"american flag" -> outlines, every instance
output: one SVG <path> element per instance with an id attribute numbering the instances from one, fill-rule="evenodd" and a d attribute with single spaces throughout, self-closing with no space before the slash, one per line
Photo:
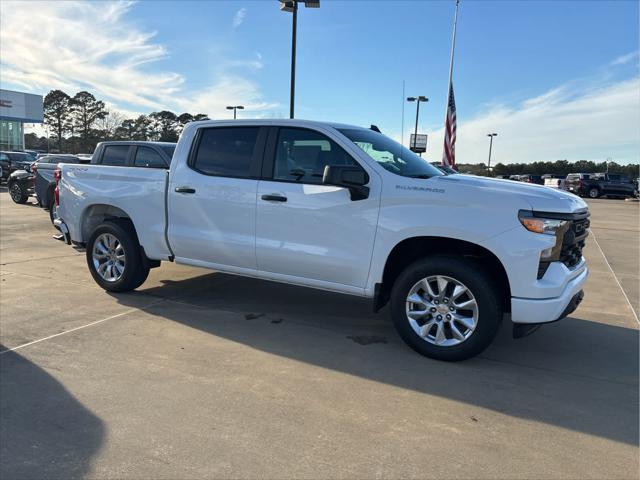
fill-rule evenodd
<path id="1" fill-rule="evenodd" d="M 449 90 L 449 96 L 446 116 L 445 125 L 444 152 L 443 152 L 442 165 L 455 168 L 455 153 L 456 131 L 456 110 L 453 86 L 451 82 Z"/>

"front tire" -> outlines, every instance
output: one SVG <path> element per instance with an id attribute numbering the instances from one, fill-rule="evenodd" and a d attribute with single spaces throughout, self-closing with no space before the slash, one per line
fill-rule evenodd
<path id="1" fill-rule="evenodd" d="M 20 204 L 24 204 L 27 202 L 29 195 L 25 188 L 18 182 L 14 180 L 9 186 L 9 191 L 11 198 L 15 203 Z"/>
<path id="2" fill-rule="evenodd" d="M 398 333 L 411 348 L 424 356 L 445 361 L 458 361 L 470 358 L 480 353 L 489 346 L 497 333 L 503 313 L 500 291 L 479 263 L 453 256 L 443 256 L 421 259 L 408 266 L 397 279 L 393 287 L 391 297 L 391 310 L 393 322 Z"/>
<path id="3" fill-rule="evenodd" d="M 105 290 L 112 292 L 124 292 L 134 290 L 144 283 L 149 273 L 149 269 L 143 261 L 138 240 L 132 225 L 125 221 L 114 221 L 105 223 L 96 228 L 87 242 L 86 257 L 89 269 L 96 283 Z"/>

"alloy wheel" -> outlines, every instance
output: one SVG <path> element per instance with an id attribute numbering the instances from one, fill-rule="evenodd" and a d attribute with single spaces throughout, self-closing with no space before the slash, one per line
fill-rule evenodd
<path id="1" fill-rule="evenodd" d="M 121 278 L 126 267 L 126 258 L 124 248 L 121 242 L 113 234 L 105 233 L 97 237 L 94 243 L 92 251 L 92 258 L 95 270 L 106 282 L 115 282 Z"/>
<path id="2" fill-rule="evenodd" d="M 458 345 L 471 337 L 477 325 L 478 319 L 478 307 L 476 299 L 470 290 L 461 282 L 451 277 L 440 275 L 435 275 L 420 279 L 410 290 L 406 299 L 406 313 L 407 319 L 415 333 L 425 341 L 440 347 L 449 347 Z"/>
<path id="3" fill-rule="evenodd" d="M 11 197 L 14 202 L 19 202 L 22 197 L 22 191 L 20 187 L 17 183 L 13 183 L 10 188 L 10 193 Z"/>

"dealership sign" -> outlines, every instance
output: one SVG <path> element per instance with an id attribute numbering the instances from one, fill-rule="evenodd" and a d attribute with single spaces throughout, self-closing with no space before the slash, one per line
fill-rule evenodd
<path id="1" fill-rule="evenodd" d="M 43 123 L 43 96 L 7 90 L 0 90 L 0 119 L 25 123 Z"/>

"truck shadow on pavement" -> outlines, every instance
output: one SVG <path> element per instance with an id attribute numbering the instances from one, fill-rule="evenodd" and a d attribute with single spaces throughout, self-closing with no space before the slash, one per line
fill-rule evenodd
<path id="1" fill-rule="evenodd" d="M 104 441 L 105 429 L 103 422 L 85 407 L 60 383 L 44 370 L 15 352 L 7 351 L 0 345 L 3 350 L 0 360 L 0 478 L 27 479 L 58 478 L 62 479 L 83 478 L 90 473 L 92 457 L 98 452 Z"/>
<path id="2" fill-rule="evenodd" d="M 142 294 L 167 300 L 146 309 L 148 313 L 273 354 L 367 379 L 469 404 L 469 422 L 488 421 L 483 409 L 634 445 L 638 444 L 639 427 L 638 402 L 638 330 L 594 322 L 582 318 L 579 310 L 571 317 L 544 327 L 529 337 L 512 340 L 510 326 L 505 322 L 491 347 L 478 357 L 461 363 L 445 363 L 425 358 L 412 351 L 399 338 L 390 322 L 388 309 L 373 315 L 369 300 L 248 278 L 235 277 L 220 273 L 212 273 L 180 281 L 162 281 L 163 286 L 140 289 L 132 294 L 114 295 L 122 304 L 135 306 Z"/>

